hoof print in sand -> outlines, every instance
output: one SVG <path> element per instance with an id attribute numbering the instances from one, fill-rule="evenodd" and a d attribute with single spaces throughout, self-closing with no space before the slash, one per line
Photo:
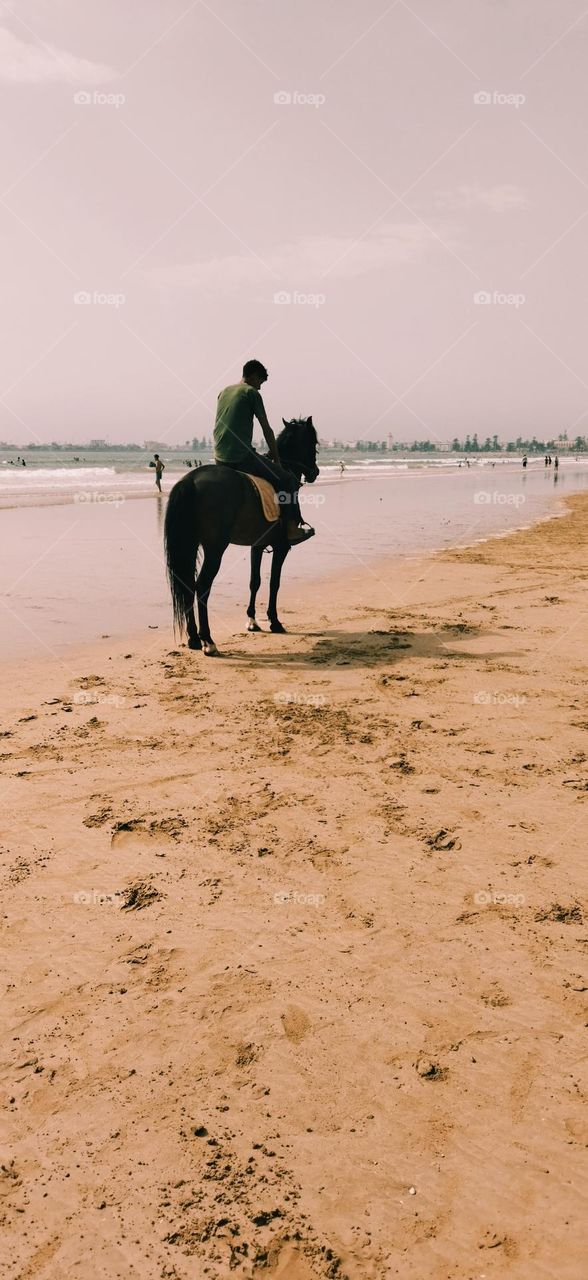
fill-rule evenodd
<path id="1" fill-rule="evenodd" d="M 547 922 L 583 924 L 583 917 L 580 908 L 576 903 L 566 907 L 556 903 L 549 908 L 537 912 L 534 917 L 537 922 Z"/>
<path id="2" fill-rule="evenodd" d="M 237 1066 L 243 1068 L 251 1066 L 257 1060 L 260 1052 L 259 1048 L 252 1043 L 240 1043 L 236 1049 L 235 1061 Z"/>
<path id="3" fill-rule="evenodd" d="M 447 829 L 442 828 L 439 831 L 427 838 L 426 842 L 430 849 L 445 852 L 462 849 L 461 842 L 457 836 Z"/>
<path id="4" fill-rule="evenodd" d="M 121 906 L 121 910 L 140 910 L 152 904 L 153 902 L 162 897 L 161 893 L 148 881 L 139 881 L 126 888 Z"/>
<path id="5" fill-rule="evenodd" d="M 429 1058 L 424 1057 L 417 1060 L 416 1067 L 417 1072 L 422 1079 L 433 1081 L 439 1081 L 445 1079 L 448 1074 L 448 1070 Z"/>
<path id="6" fill-rule="evenodd" d="M 487 992 L 482 992 L 481 999 L 486 1006 L 493 1008 L 498 1008 L 505 1007 L 511 1004 L 511 1000 L 509 996 L 504 993 L 500 987 L 496 984 Z"/>
<path id="7" fill-rule="evenodd" d="M 142 818 L 132 819 L 116 822 L 112 828 L 111 847 L 123 845 L 144 845 L 155 841 L 166 842 L 177 841 L 181 833 L 188 825 L 185 819 L 179 815 L 148 822 Z"/>
<path id="8" fill-rule="evenodd" d="M 406 776 L 410 775 L 415 773 L 415 768 L 407 759 L 405 755 L 401 755 L 400 757 L 393 759 L 387 761 L 388 767 Z"/>
<path id="9" fill-rule="evenodd" d="M 112 809 L 108 807 L 104 807 L 89 815 L 83 819 L 83 825 L 89 828 L 93 828 L 102 826 L 113 818 Z"/>

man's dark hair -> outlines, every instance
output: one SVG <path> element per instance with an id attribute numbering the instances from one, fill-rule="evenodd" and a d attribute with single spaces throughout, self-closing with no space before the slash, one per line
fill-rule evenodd
<path id="1" fill-rule="evenodd" d="M 243 367 L 243 377 L 247 377 L 254 375 L 264 378 L 268 378 L 268 372 L 261 362 L 256 359 L 253 359 L 246 362 Z"/>

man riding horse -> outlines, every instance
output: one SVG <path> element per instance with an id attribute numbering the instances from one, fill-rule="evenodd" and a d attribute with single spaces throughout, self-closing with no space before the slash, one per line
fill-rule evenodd
<path id="1" fill-rule="evenodd" d="M 277 440 L 269 424 L 259 389 L 267 377 L 267 370 L 255 359 L 244 366 L 242 382 L 220 392 L 215 429 L 215 464 L 190 469 L 171 489 L 165 514 L 165 552 L 175 623 L 180 632 L 187 630 L 188 646 L 212 657 L 219 652 L 210 632 L 208 605 L 210 591 L 228 545 L 251 547 L 250 597 L 247 611 L 248 631 L 259 631 L 255 610 L 264 547 L 272 550 L 272 556 L 267 614 L 271 632 L 284 633 L 277 609 L 281 570 L 290 549 L 314 535 L 314 529 L 301 524 L 297 494 L 302 481 L 312 485 L 320 475 L 317 463 L 318 438 L 312 417 L 284 420 Z M 250 476 L 267 478 L 278 493 L 279 508 L 267 509 Z M 270 451 L 270 457 L 259 455 L 252 447 L 254 417 L 259 421 Z"/>
<path id="2" fill-rule="evenodd" d="M 302 522 L 298 498 L 299 480 L 281 464 L 275 436 L 268 420 L 260 390 L 268 377 L 268 372 L 260 361 L 253 359 L 245 363 L 241 381 L 222 390 L 218 396 L 214 436 L 215 463 L 270 481 L 279 496 L 280 511 L 287 540 L 291 546 L 304 542 L 314 535 L 314 529 Z M 269 458 L 258 454 L 252 445 L 254 418 L 258 420 L 269 450 Z"/>

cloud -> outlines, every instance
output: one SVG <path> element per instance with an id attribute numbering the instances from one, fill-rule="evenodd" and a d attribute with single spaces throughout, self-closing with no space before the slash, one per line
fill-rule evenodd
<path id="1" fill-rule="evenodd" d="M 5 28 L 0 27 L 0 80 L 24 84 L 69 83 L 86 85 L 104 83 L 116 77 L 116 71 L 107 66 L 92 62 L 46 44 L 26 42 Z"/>
<path id="2" fill-rule="evenodd" d="M 166 286 L 233 291 L 246 284 L 271 284 L 272 277 L 283 286 L 319 288 L 324 279 L 351 278 L 401 263 L 413 263 L 420 260 L 432 247 L 439 244 L 438 233 L 418 222 L 387 225 L 376 234 L 360 239 L 350 236 L 308 236 L 295 241 L 288 241 L 258 255 L 243 253 L 146 270 L 146 274 L 153 282 Z"/>
<path id="3" fill-rule="evenodd" d="M 511 184 L 506 184 L 485 188 L 478 184 L 461 186 L 452 192 L 440 192 L 438 198 L 439 207 L 455 210 L 464 210 L 468 211 L 476 207 L 485 207 L 496 213 L 502 213 L 528 206 L 528 202 L 524 192 L 519 188 Z"/>

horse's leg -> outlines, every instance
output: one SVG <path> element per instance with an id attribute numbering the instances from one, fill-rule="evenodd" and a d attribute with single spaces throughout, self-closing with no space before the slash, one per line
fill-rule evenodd
<path id="1" fill-rule="evenodd" d="M 196 579 L 196 572 L 194 569 L 194 585 L 186 590 L 185 611 L 185 617 L 188 647 L 193 650 L 202 650 L 202 644 L 196 623 L 194 607 L 196 588 L 195 577 Z"/>
<path id="2" fill-rule="evenodd" d="M 188 648 L 195 650 L 202 650 L 202 644 L 196 624 L 194 610 L 194 604 L 193 604 L 186 613 L 186 621 Z"/>
<path id="3" fill-rule="evenodd" d="M 267 615 L 270 622 L 270 631 L 276 633 L 285 633 L 285 629 L 277 617 L 277 600 L 280 584 L 282 568 L 290 549 L 289 545 L 285 538 L 280 538 L 273 549 L 268 608 Z"/>
<path id="4" fill-rule="evenodd" d="M 217 656 L 218 650 L 210 634 L 208 614 L 208 598 L 212 584 L 219 570 L 224 552 L 228 544 L 226 543 L 221 546 L 204 546 L 204 559 L 196 583 L 196 594 L 198 609 L 199 632 L 204 654 L 208 656 Z"/>
<path id="5" fill-rule="evenodd" d="M 259 632 L 261 629 L 257 623 L 255 617 L 256 596 L 260 586 L 261 580 L 261 568 L 263 549 L 258 546 L 251 547 L 251 562 L 250 595 L 249 606 L 247 610 L 247 617 L 249 618 L 248 631 L 253 632 Z"/>

